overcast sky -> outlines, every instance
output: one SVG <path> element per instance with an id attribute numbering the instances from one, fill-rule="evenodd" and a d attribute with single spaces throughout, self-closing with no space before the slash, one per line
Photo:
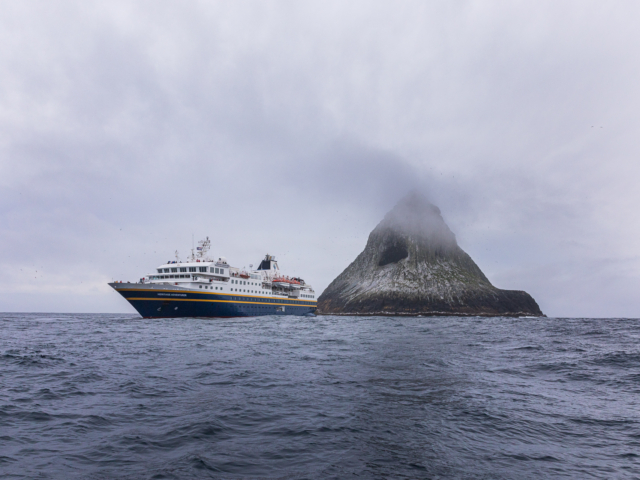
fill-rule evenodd
<path id="1" fill-rule="evenodd" d="M 212 253 L 239 267 L 257 264 L 265 253 L 275 254 L 283 271 L 302 276 L 320 292 L 363 250 L 370 231 L 405 193 L 416 187 L 437 204 L 461 245 L 497 287 L 529 291 L 548 316 L 640 316 L 640 56 L 639 1 L 414 2 L 338 1 L 185 2 L 151 1 L 24 1 L 0 2 L 0 311 L 134 312 L 106 283 L 112 279 L 136 280 L 172 257 L 176 248 L 184 259 L 193 239 L 212 238 Z"/>

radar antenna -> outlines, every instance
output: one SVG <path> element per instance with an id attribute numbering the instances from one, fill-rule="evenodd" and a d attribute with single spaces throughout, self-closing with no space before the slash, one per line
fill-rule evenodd
<path id="1" fill-rule="evenodd" d="M 202 259 L 206 258 L 206 254 L 209 252 L 211 242 L 208 236 L 207 236 L 205 240 L 202 240 L 198 242 L 197 253 L 197 257 Z"/>

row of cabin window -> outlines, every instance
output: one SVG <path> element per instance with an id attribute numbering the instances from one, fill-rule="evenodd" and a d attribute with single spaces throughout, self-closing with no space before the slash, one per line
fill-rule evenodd
<path id="1" fill-rule="evenodd" d="M 255 290 L 251 290 L 247 291 L 246 289 L 240 289 L 240 292 L 243 292 L 257 294 L 264 293 Z M 205 284 L 204 289 L 212 289 L 218 290 L 218 287 L 210 286 L 206 286 Z M 238 292 L 238 289 L 231 288 L 231 291 L 234 291 Z M 201 284 L 199 287 L 201 290 L 203 287 Z M 219 287 L 220 290 L 223 290 L 223 287 Z"/>
<path id="2" fill-rule="evenodd" d="M 257 283 L 244 281 L 240 281 L 232 279 L 231 282 L 232 284 L 249 285 L 260 285 Z"/>
<path id="3" fill-rule="evenodd" d="M 212 286 L 206 286 L 205 284 L 204 289 L 221 290 L 223 290 L 223 288 L 222 287 Z M 240 292 L 252 293 L 254 294 L 263 293 L 253 290 L 249 290 L 249 291 L 241 289 L 240 288 Z M 231 288 L 231 291 L 235 291 L 238 292 L 238 289 Z M 203 287 L 201 284 L 199 287 L 201 290 Z"/>
<path id="4" fill-rule="evenodd" d="M 209 289 L 209 288 L 213 290 L 223 290 L 223 288 L 222 287 L 212 286 L 206 286 L 205 284 L 204 289 Z M 263 292 L 253 291 L 255 290 L 251 290 L 247 293 L 261 293 Z M 231 291 L 238 291 L 238 289 L 235 289 L 231 288 Z M 199 288 L 202 289 L 204 285 L 200 285 Z M 243 289 L 239 290 L 242 291 L 247 292 L 247 290 L 241 290 Z"/>
<path id="5" fill-rule="evenodd" d="M 300 296 L 307 298 L 315 298 L 315 296 L 313 295 L 307 295 L 303 294 Z"/>
<path id="6" fill-rule="evenodd" d="M 172 278 L 191 278 L 191 275 L 187 275 L 189 274 L 185 275 L 162 275 L 150 276 L 151 280 L 158 280 Z"/>
<path id="7" fill-rule="evenodd" d="M 178 271 L 183 272 L 196 272 L 207 273 L 207 266 L 203 267 L 175 267 L 171 268 L 157 269 L 158 273 L 177 273 Z M 209 269 L 211 273 L 220 274 L 224 274 L 224 268 L 210 267 Z"/>
<path id="8" fill-rule="evenodd" d="M 188 275 L 160 275 L 152 276 L 151 279 L 154 280 L 164 279 L 171 278 L 191 278 L 191 275 L 186 274 Z M 231 283 L 232 283 L 244 285 L 259 285 L 256 283 L 243 281 L 233 280 L 232 278 Z M 190 268 L 194 268 L 196 267 L 192 267 Z"/>

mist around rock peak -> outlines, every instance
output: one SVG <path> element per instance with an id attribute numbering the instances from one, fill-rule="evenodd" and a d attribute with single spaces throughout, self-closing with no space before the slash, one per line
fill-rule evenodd
<path id="1" fill-rule="evenodd" d="M 429 202 L 424 195 L 414 191 L 409 194 L 399 201 L 393 209 L 388 212 L 371 234 L 388 230 L 390 230 L 399 235 L 411 237 L 413 241 L 426 241 L 434 247 L 442 246 L 451 248 L 457 246 L 456 238 L 445 222 L 438 207 Z"/>

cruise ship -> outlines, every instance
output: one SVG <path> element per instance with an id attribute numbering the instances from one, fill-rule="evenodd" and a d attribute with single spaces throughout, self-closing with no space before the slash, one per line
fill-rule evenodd
<path id="1" fill-rule="evenodd" d="M 280 270 L 275 257 L 267 254 L 256 269 L 242 269 L 230 266 L 224 256 L 214 260 L 208 257 L 210 242 L 208 237 L 198 243 L 198 247 L 192 250 L 189 260 L 182 263 L 176 251 L 176 260 L 158 266 L 155 273 L 148 274 L 135 283 L 117 281 L 108 284 L 120 293 L 144 318 L 192 317 L 238 317 L 272 315 L 307 315 L 315 313 L 317 304 L 315 290 L 301 278 L 284 275 Z"/>

